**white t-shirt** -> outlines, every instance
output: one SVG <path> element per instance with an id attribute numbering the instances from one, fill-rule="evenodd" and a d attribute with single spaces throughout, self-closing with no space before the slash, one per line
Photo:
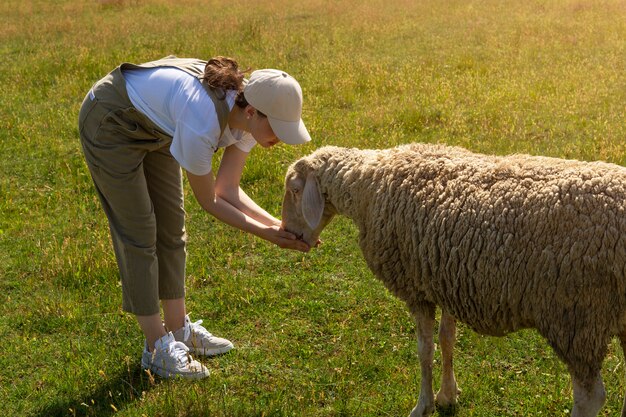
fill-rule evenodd
<path id="1" fill-rule="evenodd" d="M 168 67 L 146 69 L 124 70 L 129 98 L 133 105 L 173 138 L 170 151 L 181 167 L 195 175 L 204 175 L 212 171 L 212 157 L 218 148 L 234 145 L 244 152 L 249 152 L 256 143 L 251 134 L 237 129 L 230 130 L 227 125 L 220 139 L 220 127 L 214 104 L 197 78 L 180 69 Z M 228 90 L 226 99 L 230 110 L 234 105 L 236 91 Z"/>

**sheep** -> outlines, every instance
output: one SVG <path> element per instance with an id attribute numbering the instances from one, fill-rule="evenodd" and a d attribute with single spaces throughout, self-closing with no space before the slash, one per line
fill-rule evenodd
<path id="1" fill-rule="evenodd" d="M 471 152 L 459 147 L 416 143 L 383 150 L 364 150 L 325 146 L 291 164 L 286 174 L 281 226 L 313 246 L 317 243 L 322 230 L 337 213 L 350 217 L 359 229 L 359 246 L 370 269 L 394 295 L 405 302 L 416 323 L 421 377 L 419 400 L 409 416 L 418 417 L 432 415 L 436 404 L 442 407 L 454 405 L 460 392 L 451 366 L 457 319 L 481 334 L 500 336 L 524 328 L 534 328 L 544 337 L 568 368 L 572 381 L 574 402 L 572 417 L 595 417 L 604 404 L 606 395 L 600 372 L 610 339 L 617 335 L 626 351 L 626 168 L 603 162 L 585 162 L 527 155 L 491 156 Z M 435 398 L 432 385 L 433 338 L 436 306 L 442 310 L 439 334 L 442 359 L 442 384 Z M 621 415 L 626 417 L 626 402 Z"/>

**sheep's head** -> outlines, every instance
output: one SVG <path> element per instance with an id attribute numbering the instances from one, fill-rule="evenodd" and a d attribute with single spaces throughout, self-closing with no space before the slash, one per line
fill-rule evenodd
<path id="1" fill-rule="evenodd" d="M 317 177 L 315 171 L 304 167 L 305 163 L 301 160 L 290 167 L 287 173 L 285 183 L 285 192 L 282 209 L 282 228 L 296 235 L 311 246 L 315 245 L 323 228 L 329 223 L 334 214 L 330 206 L 326 202 Z"/>

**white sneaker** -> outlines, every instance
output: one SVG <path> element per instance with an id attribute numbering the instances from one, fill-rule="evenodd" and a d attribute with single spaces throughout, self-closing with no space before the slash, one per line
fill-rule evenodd
<path id="1" fill-rule="evenodd" d="M 235 346 L 228 340 L 214 336 L 201 325 L 202 319 L 191 324 L 188 314 L 185 318 L 184 326 L 173 333 L 176 340 L 185 344 L 191 352 L 198 355 L 213 356 L 225 353 L 231 350 Z"/>
<path id="2" fill-rule="evenodd" d="M 188 379 L 200 379 L 209 376 L 209 370 L 202 364 L 194 360 L 189 354 L 189 348 L 184 344 L 176 341 L 172 332 L 167 334 L 156 341 L 154 350 L 150 353 L 146 342 L 143 353 L 141 364 L 143 369 L 148 369 L 155 374 L 165 378 L 171 378 L 179 376 Z"/>

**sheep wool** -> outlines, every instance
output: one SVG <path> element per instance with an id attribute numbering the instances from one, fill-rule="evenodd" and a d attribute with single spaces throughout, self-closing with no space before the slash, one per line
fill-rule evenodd
<path id="1" fill-rule="evenodd" d="M 522 328 L 534 328 L 545 338 L 557 354 L 567 365 L 573 380 L 574 394 L 573 417 L 596 416 L 604 402 L 605 395 L 600 372 L 610 338 L 618 335 L 624 348 L 626 337 L 626 168 L 602 162 L 585 162 L 527 155 L 493 156 L 474 153 L 458 147 L 427 144 L 411 144 L 383 150 L 364 150 L 333 147 L 324 147 L 292 164 L 286 175 L 286 190 L 283 205 L 283 226 L 312 244 L 335 214 L 350 217 L 358 227 L 360 248 L 369 267 L 391 292 L 406 303 L 417 323 L 422 382 L 420 399 L 411 416 L 427 416 L 434 410 L 432 389 L 423 385 L 431 383 L 427 360 L 432 361 L 432 325 L 437 305 L 454 327 L 454 319 L 465 323 L 479 333 L 500 336 Z M 456 401 L 456 381 L 444 375 L 441 398 Z"/>

